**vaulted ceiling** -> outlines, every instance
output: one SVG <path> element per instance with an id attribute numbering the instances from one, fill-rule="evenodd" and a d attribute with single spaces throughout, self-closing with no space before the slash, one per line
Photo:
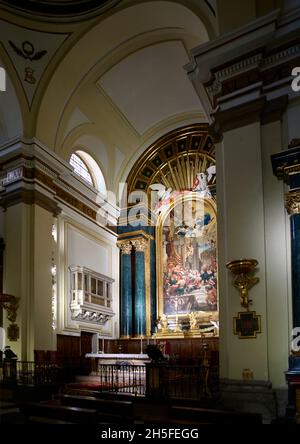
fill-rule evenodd
<path id="1" fill-rule="evenodd" d="M 168 131 L 187 125 L 206 121 L 200 101 L 184 69 L 189 60 L 189 51 L 194 47 L 207 41 L 215 35 L 215 17 L 211 2 L 194 0 L 156 1 L 127 0 L 95 2 L 91 1 L 47 1 L 37 2 L 29 0 L 20 3 L 23 7 L 12 12 L 5 1 L 0 2 L 2 6 L 0 18 L 0 53 L 1 63 L 8 71 L 11 92 L 18 96 L 19 107 L 12 102 L 5 112 L 16 116 L 17 109 L 22 118 L 15 135 L 21 132 L 27 137 L 37 137 L 41 142 L 67 160 L 74 149 L 85 149 L 94 157 L 102 168 L 109 189 L 113 189 L 119 181 L 124 181 L 136 160 L 148 146 Z M 4 139 L 5 118 L 2 118 L 2 138 Z M 75 11 L 72 18 L 66 19 L 72 7 Z M 94 7 L 96 3 L 104 8 L 96 11 Z M 12 136 L 12 130 L 6 136 Z"/>

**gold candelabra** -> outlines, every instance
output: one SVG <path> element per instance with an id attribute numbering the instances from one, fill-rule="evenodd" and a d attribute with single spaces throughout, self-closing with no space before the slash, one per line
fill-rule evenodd
<path id="1" fill-rule="evenodd" d="M 226 266 L 234 275 L 233 284 L 240 292 L 241 305 L 249 311 L 249 305 L 253 302 L 249 297 L 249 290 L 255 285 L 259 282 L 259 278 L 253 276 L 255 271 L 255 267 L 258 265 L 258 261 L 254 259 L 242 259 L 238 260 L 235 260 L 227 263 Z"/>

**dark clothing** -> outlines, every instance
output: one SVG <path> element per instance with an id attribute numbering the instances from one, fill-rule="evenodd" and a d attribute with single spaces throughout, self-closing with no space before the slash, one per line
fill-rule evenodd
<path id="1" fill-rule="evenodd" d="M 17 356 L 11 349 L 5 349 L 4 352 L 4 358 L 8 360 L 10 359 L 14 359 L 18 357 Z"/>

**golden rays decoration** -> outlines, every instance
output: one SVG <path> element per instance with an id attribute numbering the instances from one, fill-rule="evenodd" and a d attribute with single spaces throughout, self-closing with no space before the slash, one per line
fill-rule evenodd
<path id="1" fill-rule="evenodd" d="M 215 146 L 208 132 L 208 124 L 196 124 L 169 133 L 149 147 L 136 163 L 128 178 L 128 194 L 137 191 L 150 191 L 149 186 L 155 183 L 159 183 L 175 191 L 191 190 L 197 173 L 205 172 L 210 166 L 215 165 Z M 210 182 L 210 187 L 215 186 L 216 177 Z"/>

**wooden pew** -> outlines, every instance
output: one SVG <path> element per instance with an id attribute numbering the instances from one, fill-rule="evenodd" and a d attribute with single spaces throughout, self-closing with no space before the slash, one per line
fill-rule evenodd
<path id="1" fill-rule="evenodd" d="M 82 424 L 97 424 L 98 421 L 97 412 L 95 409 L 91 409 L 60 405 L 48 403 L 35 403 L 33 402 L 20 405 L 20 412 L 24 414 L 26 423 L 35 422 L 63 423 Z"/>
<path id="2" fill-rule="evenodd" d="M 106 399 L 102 399 L 94 397 L 89 396 L 67 395 L 61 395 L 60 400 L 61 404 L 65 406 L 71 406 L 96 410 L 98 414 L 98 418 L 99 422 L 127 423 L 133 422 L 134 416 L 133 403 L 129 401 Z"/>
<path id="3" fill-rule="evenodd" d="M 223 410 L 209 409 L 194 407 L 188 407 L 172 405 L 169 410 L 169 416 L 171 419 L 175 419 L 194 422 L 199 420 L 199 423 L 214 424 L 262 424 L 262 417 L 260 414 L 239 412 Z"/>

